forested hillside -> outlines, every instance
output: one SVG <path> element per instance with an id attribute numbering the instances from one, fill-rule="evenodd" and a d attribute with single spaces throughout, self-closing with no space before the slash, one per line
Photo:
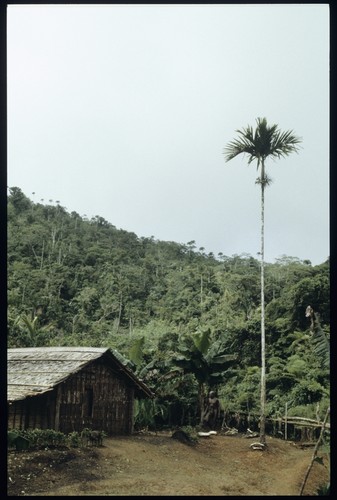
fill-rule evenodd
<path id="1" fill-rule="evenodd" d="M 147 238 L 117 228 L 100 216 L 88 220 L 75 212 L 68 213 L 58 202 L 50 204 L 32 202 L 18 187 L 11 187 L 8 202 L 8 347 L 49 346 L 102 346 L 117 349 L 133 369 L 157 394 L 156 400 L 143 402 L 137 417 L 145 425 L 156 417 L 157 423 L 186 425 L 197 422 L 199 392 L 211 388 L 217 389 L 224 410 L 259 413 L 260 358 L 260 262 L 246 253 L 233 256 L 206 254 L 203 248 L 197 249 L 194 241 L 183 244 Z M 329 403 L 329 365 L 323 343 L 329 340 L 330 316 L 330 274 L 329 261 L 313 267 L 310 262 L 285 256 L 272 263 L 265 263 L 267 401 L 268 415 L 279 415 L 289 403 L 289 413 L 315 416 L 318 402 L 322 413 Z M 310 329 L 310 320 L 304 315 L 309 304 L 320 317 L 320 328 L 318 334 Z"/>

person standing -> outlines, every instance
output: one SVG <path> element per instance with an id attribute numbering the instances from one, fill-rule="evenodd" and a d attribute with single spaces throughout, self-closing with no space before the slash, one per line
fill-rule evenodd
<path id="1" fill-rule="evenodd" d="M 204 425 L 212 430 L 215 430 L 216 425 L 220 416 L 220 403 L 214 391 L 210 391 L 207 399 L 206 399 L 203 418 L 203 425 Z"/>

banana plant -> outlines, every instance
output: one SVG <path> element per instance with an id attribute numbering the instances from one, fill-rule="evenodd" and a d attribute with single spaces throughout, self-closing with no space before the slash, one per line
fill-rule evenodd
<path id="1" fill-rule="evenodd" d="M 183 369 L 185 374 L 189 373 L 193 374 L 198 384 L 198 402 L 200 414 L 200 423 L 203 419 L 203 402 L 209 390 L 219 385 L 225 378 L 227 370 L 237 362 L 237 354 L 227 354 L 221 340 L 212 341 L 210 328 L 205 330 L 200 330 L 193 334 L 182 336 L 178 347 L 178 351 L 172 360 L 175 364 Z"/>

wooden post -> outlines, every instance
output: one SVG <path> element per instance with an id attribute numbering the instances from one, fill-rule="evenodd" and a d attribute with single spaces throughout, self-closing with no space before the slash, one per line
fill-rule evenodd
<path id="1" fill-rule="evenodd" d="M 60 415 L 61 397 L 62 393 L 60 384 L 56 389 L 56 395 L 55 414 L 55 418 L 54 422 L 55 430 L 58 431 L 60 430 Z"/>
<path id="2" fill-rule="evenodd" d="M 286 401 L 285 408 L 285 441 L 287 441 L 287 416 L 288 408 L 288 404 Z"/>

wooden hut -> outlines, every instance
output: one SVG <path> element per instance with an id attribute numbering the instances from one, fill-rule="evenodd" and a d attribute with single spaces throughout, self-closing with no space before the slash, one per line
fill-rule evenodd
<path id="1" fill-rule="evenodd" d="M 65 433 L 75 431 L 80 432 L 83 428 L 96 429 L 105 432 L 109 435 L 125 435 L 133 433 L 134 399 L 153 398 L 154 394 L 126 365 L 118 353 L 107 348 L 75 347 L 41 347 L 39 348 L 18 348 L 8 349 L 8 429 L 52 429 Z"/>

